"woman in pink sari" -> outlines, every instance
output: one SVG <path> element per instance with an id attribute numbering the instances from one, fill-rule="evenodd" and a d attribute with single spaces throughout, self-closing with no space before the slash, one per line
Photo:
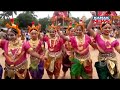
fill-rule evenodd
<path id="1" fill-rule="evenodd" d="M 31 39 L 28 41 L 31 47 L 32 48 L 34 48 L 32 49 L 38 53 L 38 54 L 42 56 L 43 54 L 44 56 L 44 45 L 43 40 L 39 39 L 40 34 L 41 36 L 40 31 L 41 26 L 39 23 L 36 27 L 34 24 L 34 22 L 32 22 L 32 26 L 30 26 L 32 27 L 28 26 L 28 31 L 30 34 Z M 42 79 L 44 72 L 44 61 L 32 56 L 31 54 L 30 56 L 30 66 L 29 70 L 32 77 L 32 79 Z"/>
<path id="2" fill-rule="evenodd" d="M 95 65 L 98 75 L 99 79 L 114 79 L 119 77 L 119 73 L 117 65 L 117 60 L 116 55 L 114 49 L 119 53 L 120 53 L 120 46 L 118 40 L 117 41 L 114 37 L 110 37 L 110 34 L 112 30 L 111 22 L 107 23 L 102 23 L 101 26 L 101 30 L 102 34 L 100 34 L 96 32 L 93 29 L 92 31 L 93 24 L 92 17 L 91 20 L 88 25 L 87 29 L 90 33 L 92 37 L 93 36 L 96 42 L 97 48 L 99 52 L 98 58 L 98 62 L 95 63 Z M 93 11 L 91 12 L 93 16 L 96 16 L 96 12 Z"/>
<path id="3" fill-rule="evenodd" d="M 61 33 L 60 33 L 58 29 L 59 36 L 60 35 L 64 40 L 71 42 L 71 43 L 73 50 L 71 52 L 70 59 L 72 63 L 70 72 L 72 80 L 73 79 L 80 79 L 80 77 L 84 79 L 88 79 L 92 78 L 92 70 L 93 72 L 92 67 L 92 60 L 90 59 L 89 44 L 91 44 L 91 40 L 89 36 L 83 33 L 85 32 L 84 23 L 82 22 L 78 23 L 80 24 L 76 24 L 75 31 L 76 35 L 75 33 L 75 36 L 73 36 L 69 37 L 69 38 L 65 36 Z"/>
<path id="4" fill-rule="evenodd" d="M 52 25 L 48 27 L 49 35 L 44 37 L 44 41 L 46 42 L 45 46 L 47 47 L 46 50 L 46 55 L 47 59 L 45 63 L 45 67 L 48 75 L 50 79 L 53 79 L 53 74 L 55 77 L 55 79 L 58 79 L 60 73 L 63 56 L 62 58 L 62 51 L 63 43 L 63 39 L 58 36 L 60 35 L 57 35 L 56 26 Z"/>
<path id="5" fill-rule="evenodd" d="M 20 30 L 17 25 L 14 24 L 14 20 L 12 18 L 11 21 L 12 26 L 8 24 L 6 26 L 9 28 L 7 34 L 9 40 L 2 40 L 1 38 L 0 43 L 0 49 L 1 47 L 4 51 L 5 63 L 5 69 L 4 78 L 7 79 L 30 79 L 30 77 L 28 71 L 28 63 L 27 58 L 26 56 L 28 52 L 31 55 L 40 59 L 44 58 L 40 56 L 40 55 L 33 51 L 33 49 L 31 48 L 29 43 L 21 40 L 20 38 L 19 40 L 20 32 L 21 34 Z"/>
<path id="6" fill-rule="evenodd" d="M 70 60 L 69 59 L 69 58 L 71 54 L 72 49 L 73 49 L 71 45 L 71 42 L 67 41 L 66 41 L 63 46 L 63 59 L 62 63 L 63 67 L 62 68 L 63 74 L 62 79 L 64 79 L 69 68 L 70 69 L 71 68 L 71 64 L 72 64 Z M 68 38 L 73 36 L 74 34 L 74 28 L 72 26 L 68 26 L 68 28 L 66 29 L 64 29 L 63 33 L 67 38 L 68 36 Z M 64 33 L 65 31 L 65 35 Z"/>

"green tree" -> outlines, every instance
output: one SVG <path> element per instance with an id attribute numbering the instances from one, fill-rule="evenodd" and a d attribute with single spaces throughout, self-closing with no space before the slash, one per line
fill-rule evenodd
<path id="1" fill-rule="evenodd" d="M 2 18 L 1 22 L 1 26 L 4 27 L 5 27 L 6 24 L 11 22 L 9 21 L 11 20 L 7 19 L 3 20 Z"/>
<path id="2" fill-rule="evenodd" d="M 10 17 L 11 15 L 13 19 L 13 14 L 17 15 L 17 11 L 1 11 L 4 12 L 0 14 L 0 18 L 3 18 L 5 20 L 6 19 L 10 19 Z"/>
<path id="3" fill-rule="evenodd" d="M 27 13 L 33 15 L 33 17 L 37 17 L 39 16 L 35 15 L 35 11 L 23 11 L 23 13 Z"/>
<path id="4" fill-rule="evenodd" d="M 8 14 L 6 11 L 4 11 L 0 14 L 0 18 L 3 18 L 4 20 L 10 18 L 9 12 Z"/>
<path id="5" fill-rule="evenodd" d="M 0 19 L 0 24 L 2 27 L 6 27 L 4 26 L 8 23 L 11 24 L 10 19 L 4 19 L 6 20 Z M 14 18 L 14 23 L 17 24 L 19 23 L 17 18 Z"/>
<path id="6" fill-rule="evenodd" d="M 35 24 L 38 24 L 38 20 L 35 18 L 37 17 L 35 17 L 30 13 L 22 13 L 17 16 L 17 20 L 19 24 L 19 27 L 24 28 L 28 28 L 26 27 L 32 23 L 30 22 L 33 22 L 34 20 Z"/>
<path id="7" fill-rule="evenodd" d="M 50 19 L 46 17 L 47 18 L 41 18 L 40 17 L 39 22 L 41 25 L 42 26 L 41 29 L 43 32 L 45 30 L 47 25 L 51 24 Z"/>
<path id="8" fill-rule="evenodd" d="M 13 18 L 13 14 L 17 15 L 17 11 L 11 11 L 12 15 L 12 19 Z"/>
<path id="9" fill-rule="evenodd" d="M 34 11 L 23 11 L 23 13 L 30 13 L 34 14 Z"/>

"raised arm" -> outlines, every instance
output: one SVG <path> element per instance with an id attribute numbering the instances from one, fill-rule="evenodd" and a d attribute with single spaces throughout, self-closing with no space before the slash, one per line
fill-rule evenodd
<path id="1" fill-rule="evenodd" d="M 96 16 L 96 12 L 94 11 L 91 12 L 92 16 L 91 19 L 87 27 L 87 31 L 89 32 L 91 36 L 96 37 L 96 32 L 92 29 L 93 25 L 93 20 L 92 22 L 93 16 Z"/>
<path id="2" fill-rule="evenodd" d="M 57 31 L 60 37 L 67 41 L 70 41 L 70 38 L 66 37 L 62 32 L 61 33 L 59 29 L 58 31 Z"/>

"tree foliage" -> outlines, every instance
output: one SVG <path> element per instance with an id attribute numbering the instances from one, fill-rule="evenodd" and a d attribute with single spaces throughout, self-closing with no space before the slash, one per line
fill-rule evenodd
<path id="1" fill-rule="evenodd" d="M 38 24 L 38 20 L 35 18 L 37 17 L 35 17 L 30 13 L 22 13 L 18 15 L 16 20 L 19 24 L 19 27 L 23 28 L 27 28 L 28 25 L 31 25 L 31 21 L 32 23 L 34 20 L 35 24 Z"/>
<path id="2" fill-rule="evenodd" d="M 1 19 L 0 22 L 1 22 L 0 25 L 3 27 L 5 27 L 6 24 L 11 22 L 10 21 L 9 19 L 4 19 L 6 20 Z"/>
<path id="3" fill-rule="evenodd" d="M 39 19 L 39 22 L 41 25 L 42 26 L 41 29 L 43 32 L 45 30 L 47 25 L 51 24 L 50 20 L 46 17 L 47 18 L 43 18 Z"/>
<path id="4" fill-rule="evenodd" d="M 39 16 L 35 15 L 35 11 L 23 11 L 23 13 L 27 13 L 33 15 L 34 17 L 38 17 Z"/>
<path id="5" fill-rule="evenodd" d="M 47 27 L 50 23 L 51 24 L 50 18 L 46 17 L 47 18 L 43 18 L 37 19 L 36 17 L 38 16 L 34 14 L 36 13 L 33 11 L 23 11 L 23 13 L 21 13 L 15 18 L 14 19 L 15 24 L 18 24 L 20 28 L 27 28 L 28 24 L 29 25 L 31 26 L 31 22 L 34 21 L 36 26 L 39 22 L 40 23 L 42 27 L 41 28 L 42 32 L 43 31 L 46 29 L 46 25 Z M 13 12 L 15 14 L 17 14 L 17 11 L 1 11 L 4 12 L 0 14 L 0 24 L 1 26 L 5 26 L 6 24 L 6 23 L 10 22 L 10 16 L 14 17 L 13 16 Z M 79 22 L 80 18 L 79 20 L 79 16 L 78 18 L 72 17 L 70 14 L 68 15 L 76 21 Z M 87 19 L 85 23 L 86 23 L 86 27 L 87 26 L 90 20 L 91 19 Z"/>
<path id="6" fill-rule="evenodd" d="M 0 18 L 3 18 L 5 20 L 6 19 L 10 19 L 10 17 L 11 15 L 13 19 L 13 14 L 17 15 L 17 11 L 2 11 L 1 15 L 0 13 Z"/>

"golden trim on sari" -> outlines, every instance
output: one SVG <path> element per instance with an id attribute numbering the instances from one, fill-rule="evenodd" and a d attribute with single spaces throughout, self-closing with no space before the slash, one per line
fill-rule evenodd
<path id="1" fill-rule="evenodd" d="M 59 58 L 61 58 L 62 54 L 62 51 L 54 52 L 50 52 L 49 50 L 48 55 L 48 61 L 50 62 L 47 62 L 47 65 L 45 65 L 47 69 L 51 72 L 55 71 L 54 70 L 54 65 L 55 61 Z"/>
<path id="2" fill-rule="evenodd" d="M 15 66 L 7 65 L 7 63 L 5 63 L 5 78 L 7 76 L 13 79 L 15 79 L 15 73 L 20 79 L 24 79 L 26 76 L 27 71 L 26 73 L 28 65 L 28 61 L 26 60 L 24 61 L 18 65 Z M 19 73 L 19 69 L 20 71 L 21 69 L 26 70 L 21 74 Z"/>

